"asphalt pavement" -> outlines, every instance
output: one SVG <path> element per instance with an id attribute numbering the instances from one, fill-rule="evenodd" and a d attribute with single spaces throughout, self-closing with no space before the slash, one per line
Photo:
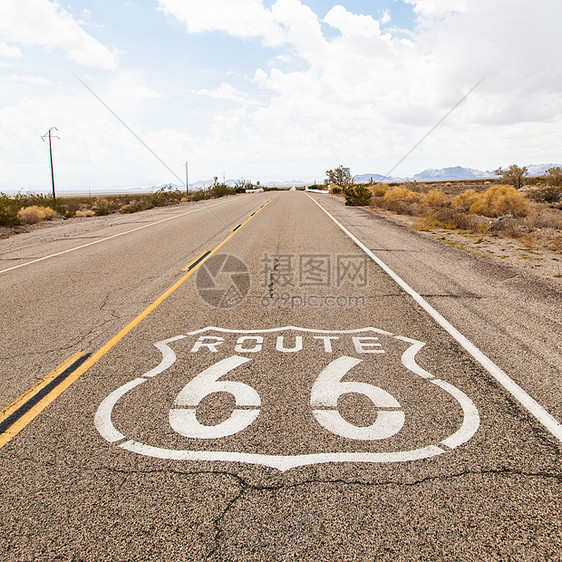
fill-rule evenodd
<path id="1" fill-rule="evenodd" d="M 0 557 L 12 560 L 560 560 L 562 549 L 562 426 L 561 292 L 558 287 L 474 257 L 330 196 L 297 192 L 266 192 L 124 216 L 71 221 L 0 242 L 0 283 L 3 305 L 0 315 L 0 433 L 1 525 Z"/>

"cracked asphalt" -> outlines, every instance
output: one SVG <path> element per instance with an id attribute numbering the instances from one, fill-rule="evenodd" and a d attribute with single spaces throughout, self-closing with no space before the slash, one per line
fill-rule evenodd
<path id="1" fill-rule="evenodd" d="M 285 192 L 236 196 L 215 202 L 155 210 L 136 215 L 70 221 L 0 242 L 0 270 L 23 265 L 0 274 L 4 307 L 0 312 L 0 402 L 4 408 L 74 352 L 95 353 L 186 273 L 181 270 L 201 254 L 215 249 L 242 223 L 229 240 L 199 269 L 104 354 L 72 385 L 0 451 L 0 558 L 7 560 L 513 560 L 562 560 L 562 474 L 560 441 L 538 421 L 408 294 L 361 250 L 313 201 L 320 204 L 554 417 L 562 420 L 561 294 L 558 288 L 534 277 L 496 266 L 325 195 Z M 240 259 L 248 271 L 230 270 L 224 253 Z M 206 301 L 198 294 L 197 285 L 206 287 Z M 26 261 L 61 254 L 26 266 Z M 89 241 L 98 243 L 68 252 Z"/>

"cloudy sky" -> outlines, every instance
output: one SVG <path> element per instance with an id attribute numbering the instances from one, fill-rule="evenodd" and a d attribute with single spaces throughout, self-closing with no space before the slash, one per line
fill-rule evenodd
<path id="1" fill-rule="evenodd" d="M 50 190 L 48 147 L 40 137 L 55 125 L 60 138 L 53 141 L 57 185 L 60 190 L 143 187 L 179 181 L 185 174 L 185 160 L 190 162 L 190 181 L 219 177 L 267 181 L 275 179 L 323 180 L 325 170 L 344 163 L 355 173 L 387 173 L 439 120 L 481 81 L 485 79 L 414 152 L 393 171 L 393 176 L 410 176 L 424 169 L 459 165 L 487 170 L 515 163 L 522 165 L 562 161 L 562 33 L 562 3 L 558 0 L 342 0 L 68 0 L 0 0 L 0 190 Z M 150 147 L 158 159 L 122 124 L 124 123 Z"/>

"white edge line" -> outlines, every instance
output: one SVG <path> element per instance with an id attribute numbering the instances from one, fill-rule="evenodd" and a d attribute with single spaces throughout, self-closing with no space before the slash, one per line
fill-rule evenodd
<path id="1" fill-rule="evenodd" d="M 447 332 L 483 367 L 487 370 L 494 379 L 500 384 L 557 439 L 562 443 L 562 426 L 549 412 L 527 393 L 501 369 L 471 342 L 464 336 L 420 295 L 392 270 L 348 230 L 311 196 L 306 195 L 360 248 L 388 275 L 408 294 Z"/>
<path id="2" fill-rule="evenodd" d="M 103 242 L 137 231 L 154 226 L 158 224 L 186 216 L 205 209 L 206 207 L 202 207 L 198 209 L 194 209 L 184 213 L 170 217 L 145 225 L 95 241 L 87 243 L 77 247 L 72 248 L 56 253 L 29 261 L 0 271 L 1 274 L 40 262 L 52 258 L 56 257 Z M 212 207 L 217 206 L 226 202 L 227 201 L 223 201 L 211 206 Z"/>

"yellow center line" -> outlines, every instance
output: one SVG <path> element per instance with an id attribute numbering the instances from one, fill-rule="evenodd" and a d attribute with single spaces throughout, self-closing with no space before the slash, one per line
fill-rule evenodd
<path id="1" fill-rule="evenodd" d="M 182 285 L 213 255 L 221 248 L 267 205 L 276 198 L 278 194 L 261 207 L 255 214 L 247 219 L 237 230 L 233 232 L 218 245 L 203 259 L 198 263 L 126 326 L 87 359 L 83 363 L 13 425 L 0 435 L 0 449 L 25 427 L 42 411 L 66 390 L 72 384 L 92 367 L 106 354 L 158 307 Z M 7 410 L 12 408 L 15 403 L 19 405 L 10 412 L 16 410 L 37 394 L 36 386 L 41 385 L 42 389 L 51 381 L 73 363 L 73 355 L 39 383 L 30 389 L 2 412 L 3 420 L 12 414 L 4 414 Z M 195 263 L 203 254 L 190 263 Z M 48 382 L 42 384 L 46 378 Z M 67 365 L 62 370 L 63 365 Z"/>
<path id="2" fill-rule="evenodd" d="M 206 252 L 203 252 L 200 254 L 194 259 L 190 262 L 183 268 L 182 267 L 182 271 L 186 271 L 203 256 L 204 256 Z"/>
<path id="3" fill-rule="evenodd" d="M 67 359 L 21 396 L 3 410 L 0 415 L 0 425 L 27 403 L 39 394 L 39 393 L 79 359 L 84 356 L 84 352 L 78 352 Z M 37 402 L 35 406 L 21 416 L 0 435 L 0 449 L 21 431 L 25 427 L 42 411 L 52 402 L 51 392 Z"/>
<path id="4" fill-rule="evenodd" d="M 36 384 L 28 390 L 0 413 L 0 425 L 9 417 L 23 405 L 35 396 L 58 376 L 85 354 L 83 352 L 78 352 L 68 358 Z"/>

